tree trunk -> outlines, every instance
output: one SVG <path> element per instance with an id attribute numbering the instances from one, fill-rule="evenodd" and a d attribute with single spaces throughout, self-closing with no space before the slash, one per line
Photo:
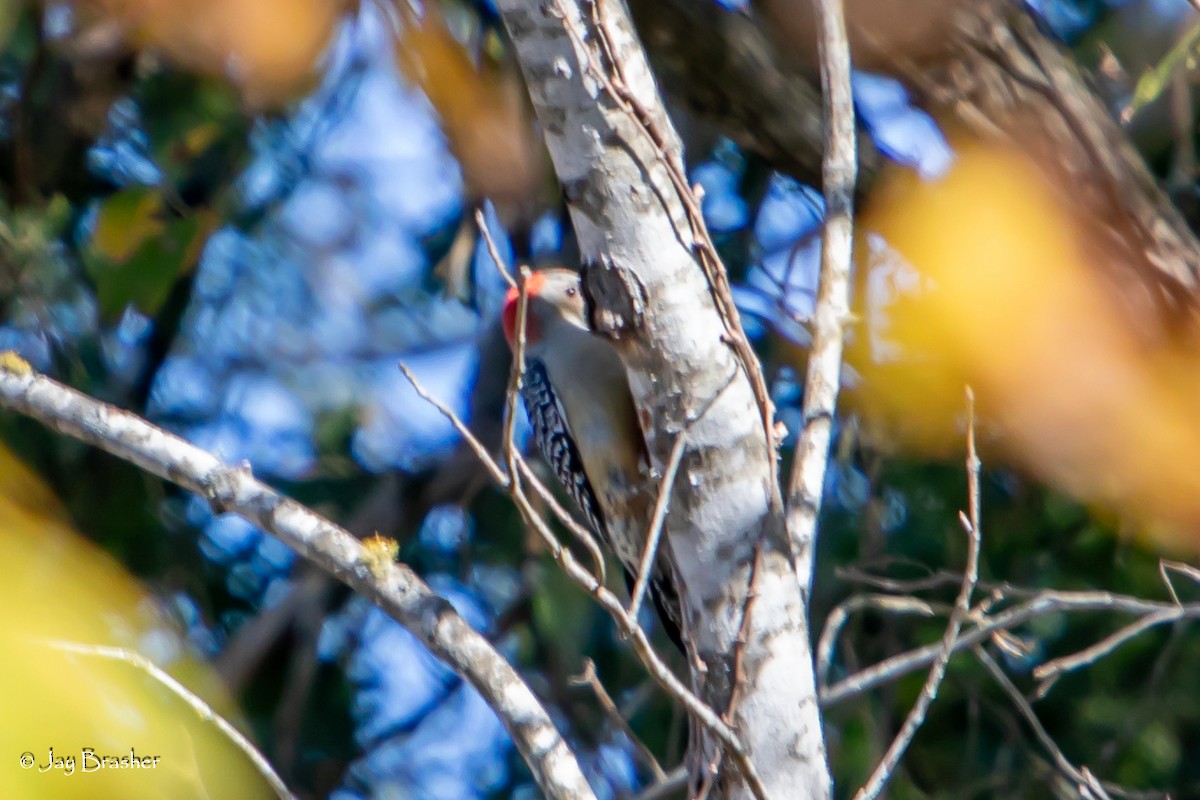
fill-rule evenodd
<path id="1" fill-rule="evenodd" d="M 807 618 L 784 534 L 772 452 L 748 374 L 728 342 L 730 337 L 698 255 L 688 205 L 671 176 L 683 168 L 679 140 L 665 113 L 623 2 L 501 0 L 499 7 L 516 50 L 576 230 L 597 320 L 618 342 L 629 376 L 655 468 L 662 474 L 677 436 L 686 432 L 688 442 L 671 495 L 665 542 L 680 588 L 692 683 L 696 693 L 730 724 L 767 796 L 774 798 L 828 798 L 830 785 L 816 696 Z M 738 768 L 739 757 L 717 742 L 710 729 L 694 725 L 693 779 L 702 783 L 714 767 L 720 774 L 713 797 L 751 797 L 753 780 Z M 623 90 L 636 99 L 636 110 L 617 97 Z M 646 520 L 622 521 L 645 527 Z"/>

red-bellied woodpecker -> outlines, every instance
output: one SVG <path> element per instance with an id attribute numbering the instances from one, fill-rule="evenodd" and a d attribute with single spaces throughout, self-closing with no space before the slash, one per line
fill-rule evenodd
<path id="1" fill-rule="evenodd" d="M 653 492 L 646 492 L 648 473 L 646 449 L 624 368 L 612 343 L 589 330 L 579 274 L 561 268 L 536 271 L 526 282 L 527 300 L 525 362 L 521 392 L 537 447 L 590 526 L 622 564 L 631 587 L 641 561 L 653 506 Z M 679 603 L 666 560 L 660 553 L 650 579 L 649 592 L 668 634 L 679 644 Z M 509 346 L 515 349 L 519 293 L 511 288 L 503 308 L 502 323 Z"/>

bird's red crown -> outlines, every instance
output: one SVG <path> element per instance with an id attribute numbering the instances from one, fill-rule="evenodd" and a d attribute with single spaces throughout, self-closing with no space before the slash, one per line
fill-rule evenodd
<path id="1" fill-rule="evenodd" d="M 519 302 L 519 291 L 517 287 L 512 287 L 507 292 L 502 312 L 502 325 L 504 334 L 510 348 L 515 348 L 516 336 L 517 314 Z M 526 291 L 530 301 L 542 290 L 545 280 L 543 273 L 535 272 L 526 279 Z M 540 335 L 540 331 L 536 315 L 532 313 L 527 313 L 525 332 L 527 342 L 537 341 Z"/>

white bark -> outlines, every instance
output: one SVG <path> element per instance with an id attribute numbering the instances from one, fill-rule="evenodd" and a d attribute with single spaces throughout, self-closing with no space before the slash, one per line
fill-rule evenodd
<path id="1" fill-rule="evenodd" d="M 686 206 L 673 183 L 664 150 L 678 170 L 682 147 L 663 110 L 643 52 L 620 0 L 500 0 L 499 6 L 515 47 L 586 260 L 585 283 L 596 305 L 596 327 L 614 336 L 621 349 L 655 468 L 664 470 L 676 437 L 687 428 L 688 443 L 672 493 L 665 542 L 676 571 L 684 607 L 685 634 L 694 653 L 691 680 L 698 694 L 732 724 L 768 798 L 827 798 L 830 792 L 805 609 L 790 554 L 774 480 L 775 454 L 768 447 L 761 414 L 749 380 L 727 338 L 725 326 L 696 252 Z M 722 767 L 713 797 L 749 797 L 752 784 L 703 729 L 703 745 L 693 753 L 697 780 L 714 760 Z M 648 133 L 639 114 L 619 101 L 612 80 L 637 98 L 637 112 L 646 111 L 655 132 Z"/>
<path id="2" fill-rule="evenodd" d="M 802 411 L 804 424 L 799 433 L 789 490 L 787 525 L 804 597 L 811 596 L 817 531 L 839 390 L 845 330 L 849 312 L 853 240 L 853 203 L 857 169 L 856 133 L 851 81 L 851 60 L 841 0 L 814 0 L 820 25 L 819 37 L 826 148 L 823 161 L 823 179 L 826 207 L 822 231 L 821 272 L 812 324 L 813 341 L 807 367 Z"/>
<path id="3" fill-rule="evenodd" d="M 134 414 L 109 406 L 36 373 L 8 352 L 0 355 L 0 406 L 30 416 L 57 431 L 96 446 L 147 471 L 204 496 L 215 509 L 234 512 L 259 525 L 314 564 L 377 604 L 424 643 L 432 652 L 479 691 L 504 724 L 546 796 L 570 800 L 596 799 L 570 750 L 543 707 L 510 664 L 442 598 L 405 565 L 368 554 L 357 538 L 295 501 L 282 496 L 254 478 L 248 467 L 233 467 L 189 443 L 154 426 Z"/>

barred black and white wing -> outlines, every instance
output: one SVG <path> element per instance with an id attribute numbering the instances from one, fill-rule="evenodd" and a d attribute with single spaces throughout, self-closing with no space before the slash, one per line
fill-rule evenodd
<path id="1" fill-rule="evenodd" d="M 570 429 L 566 413 L 548 378 L 545 365 L 537 359 L 527 359 L 521 391 L 535 441 L 543 457 L 583 515 L 587 523 L 600 537 L 603 544 L 621 560 L 628 586 L 632 592 L 641 546 L 618 547 L 612 540 L 606 525 L 602 508 L 585 471 L 584 463 Z M 660 561 L 649 582 L 649 594 L 669 638 L 682 650 L 680 607 L 675 588 L 665 571 L 664 562 Z M 620 555 L 624 552 L 635 554 L 629 563 Z"/>
<path id="2" fill-rule="evenodd" d="M 585 472 L 584 464 L 568 425 L 566 413 L 550 382 L 544 365 L 539 360 L 528 360 L 523 377 L 521 391 L 535 441 L 543 457 L 582 513 L 587 523 L 611 549 L 602 509 Z"/>

